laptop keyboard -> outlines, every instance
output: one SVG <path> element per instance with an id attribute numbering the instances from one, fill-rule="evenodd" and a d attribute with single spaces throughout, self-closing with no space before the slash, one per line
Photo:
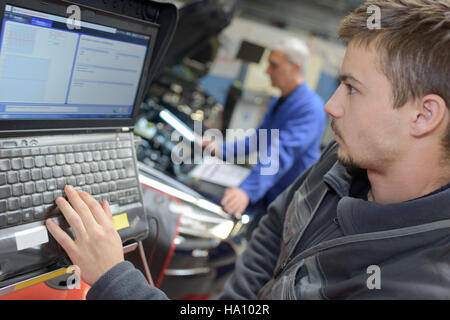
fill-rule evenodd
<path id="1" fill-rule="evenodd" d="M 17 147 L 0 149 L 0 229 L 41 220 L 62 214 L 58 209 L 54 202 L 57 197 L 64 196 L 63 189 L 65 185 L 72 185 L 76 189 L 88 192 L 99 202 L 106 200 L 113 204 L 124 205 L 140 201 L 132 149 L 134 147 L 130 140 L 119 140 L 115 139 L 110 141 L 68 144 L 47 145 L 38 147 Z"/>

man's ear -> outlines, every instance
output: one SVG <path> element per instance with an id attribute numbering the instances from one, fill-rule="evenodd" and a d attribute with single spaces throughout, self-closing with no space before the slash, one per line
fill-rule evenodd
<path id="1" fill-rule="evenodd" d="M 411 134 L 416 137 L 420 137 L 428 134 L 438 129 L 445 119 L 448 111 L 445 101 L 438 95 L 434 94 L 429 94 L 420 99 L 418 99 L 415 105 L 415 109 L 414 118 L 411 124 Z"/>
<path id="2" fill-rule="evenodd" d="M 295 68 L 297 74 L 299 74 L 303 67 L 303 64 L 300 62 L 298 62 L 294 64 Z"/>

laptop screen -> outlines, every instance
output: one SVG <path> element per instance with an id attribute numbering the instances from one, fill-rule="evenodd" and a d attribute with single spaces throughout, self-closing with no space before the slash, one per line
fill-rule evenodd
<path id="1" fill-rule="evenodd" d="M 4 12 L 0 42 L 0 119 L 80 119 L 131 118 L 137 97 L 145 61 L 147 56 L 151 40 L 151 36 L 89 22 L 69 20 L 65 17 L 13 6 L 7 5 Z"/>

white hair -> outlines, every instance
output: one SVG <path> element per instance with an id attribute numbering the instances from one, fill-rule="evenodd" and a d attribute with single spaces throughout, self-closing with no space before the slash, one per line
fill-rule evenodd
<path id="1" fill-rule="evenodd" d="M 308 48 L 304 42 L 298 39 L 294 38 L 284 38 L 274 44 L 269 48 L 273 51 L 278 51 L 283 52 L 291 63 L 296 64 L 301 64 L 301 74 L 304 75 L 310 60 L 310 52 Z"/>

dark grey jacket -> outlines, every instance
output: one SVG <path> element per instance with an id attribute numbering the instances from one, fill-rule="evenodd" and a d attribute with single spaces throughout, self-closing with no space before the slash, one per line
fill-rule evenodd
<path id="1" fill-rule="evenodd" d="M 351 196 L 355 191 L 356 174 L 345 169 L 336 160 L 337 145 L 333 142 L 326 149 L 317 163 L 311 167 L 269 206 L 268 213 L 261 220 L 246 250 L 237 260 L 235 272 L 227 283 L 222 298 L 228 299 L 450 299 L 450 188 L 439 190 L 422 198 L 400 203 L 381 205 Z M 95 283 L 88 294 L 87 299 L 163 299 L 168 298 L 159 290 L 147 285 L 144 276 L 127 261 L 116 266 Z M 355 192 L 363 194 L 368 190 L 363 188 Z M 362 178 L 362 186 L 369 183 Z"/>
<path id="2" fill-rule="evenodd" d="M 349 196 L 354 177 L 336 161 L 337 143 L 332 143 L 324 152 L 320 160 L 306 172 L 285 192 L 272 203 L 266 216 L 262 218 L 247 249 L 237 261 L 236 271 L 226 286 L 223 298 L 228 299 L 440 299 L 450 299 L 450 191 L 448 187 L 421 198 L 401 203 L 382 205 Z M 337 222 L 334 226 L 329 220 Z M 378 282 L 380 289 L 375 288 Z"/>

